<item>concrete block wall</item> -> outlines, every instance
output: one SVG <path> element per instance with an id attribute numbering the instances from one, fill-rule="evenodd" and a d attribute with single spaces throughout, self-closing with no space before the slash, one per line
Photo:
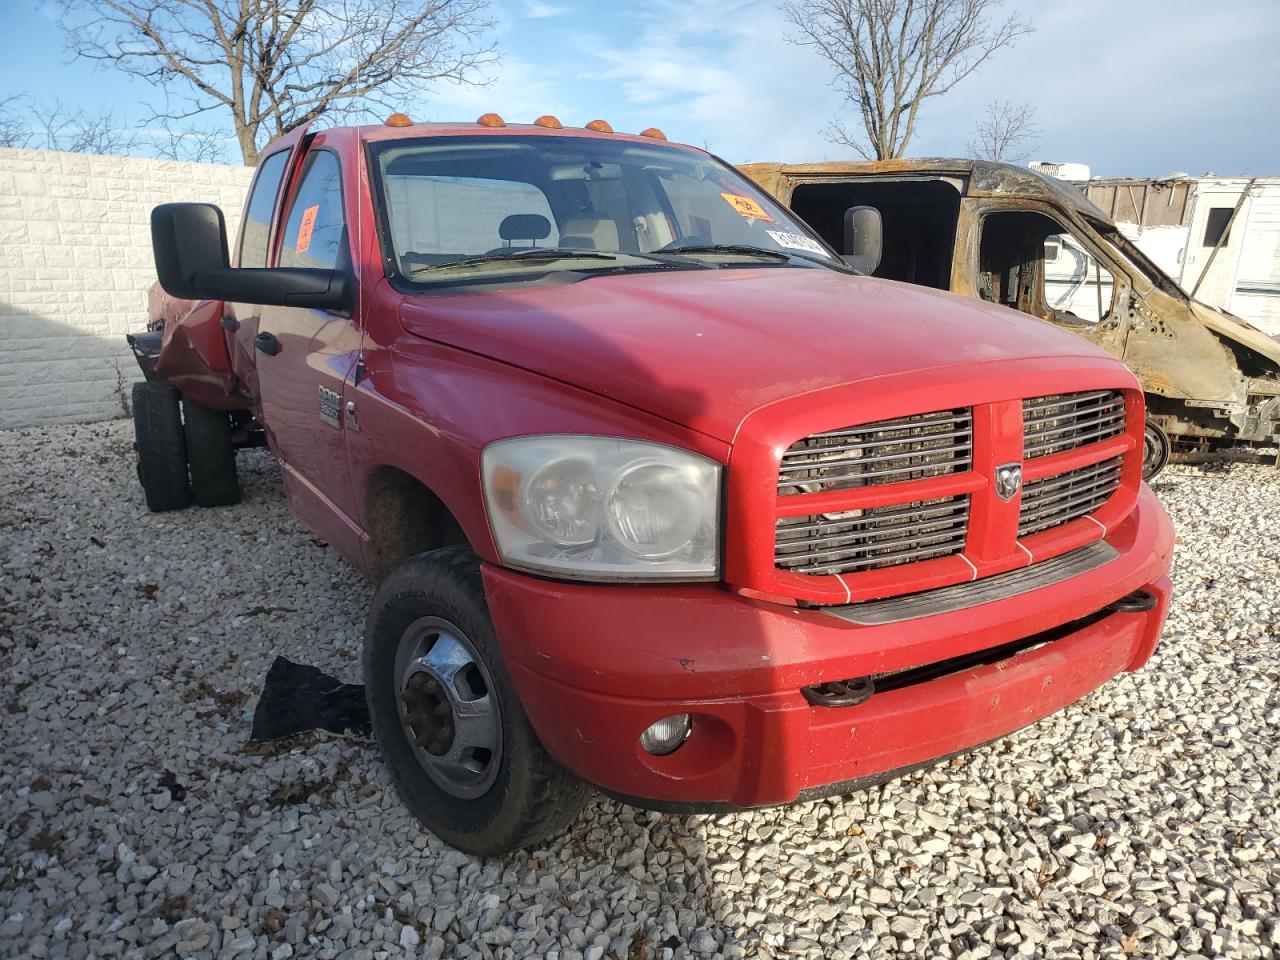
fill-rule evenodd
<path id="1" fill-rule="evenodd" d="M 88 421 L 122 416 L 130 385 L 141 376 L 123 335 L 145 329 L 147 292 L 156 277 L 150 244 L 149 217 L 153 205 L 177 200 L 216 202 L 227 215 L 230 238 L 234 237 L 252 170 L 244 167 L 30 150 L 0 149 L 0 429 L 49 423 Z"/>

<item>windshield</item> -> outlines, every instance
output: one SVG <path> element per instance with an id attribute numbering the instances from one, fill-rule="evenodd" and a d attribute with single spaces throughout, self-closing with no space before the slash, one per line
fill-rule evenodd
<path id="1" fill-rule="evenodd" d="M 1189 295 L 1139 248 L 1114 225 L 1089 218 L 1089 223 L 1126 258 L 1156 287 L 1171 296 L 1186 300 L 1190 299 Z"/>
<path id="2" fill-rule="evenodd" d="M 727 166 L 705 155 L 674 147 L 577 136 L 474 136 L 390 141 L 371 145 L 382 211 L 384 251 L 401 278 L 419 284 L 473 280 L 534 278 L 555 271 L 599 271 L 750 266 L 843 266 L 839 259 L 790 214 Z"/>

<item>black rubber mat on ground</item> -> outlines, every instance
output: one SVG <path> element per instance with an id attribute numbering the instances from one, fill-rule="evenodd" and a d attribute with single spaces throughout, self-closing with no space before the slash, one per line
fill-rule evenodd
<path id="1" fill-rule="evenodd" d="M 296 663 L 278 655 L 267 674 L 259 701 L 254 712 L 251 741 L 266 741 L 286 739 L 312 730 L 324 730 L 332 733 L 368 739 L 372 734 L 363 685 L 344 683 L 312 666 Z"/>

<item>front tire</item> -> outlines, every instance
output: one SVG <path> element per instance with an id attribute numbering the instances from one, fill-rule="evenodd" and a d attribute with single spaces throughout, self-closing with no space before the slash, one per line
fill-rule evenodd
<path id="1" fill-rule="evenodd" d="M 546 753 L 523 711 L 498 646 L 482 588 L 478 558 L 465 546 L 439 549 L 404 561 L 378 588 L 367 620 L 364 647 L 364 678 L 373 729 L 403 803 L 421 823 L 452 846 L 478 856 L 498 856 L 539 843 L 562 832 L 576 819 L 590 789 Z"/>
<path id="2" fill-rule="evenodd" d="M 189 467 L 191 489 L 196 504 L 203 507 L 231 506 L 240 502 L 241 496 L 236 470 L 235 449 L 232 442 L 231 416 L 225 411 L 208 408 L 185 396 L 182 401 L 186 454 Z"/>
<path id="3" fill-rule="evenodd" d="M 177 392 L 166 381 L 146 381 L 133 384 L 131 395 L 137 457 L 137 471 L 149 511 L 158 513 L 186 508 L 192 503 L 192 491 L 188 479 L 185 442 Z"/>

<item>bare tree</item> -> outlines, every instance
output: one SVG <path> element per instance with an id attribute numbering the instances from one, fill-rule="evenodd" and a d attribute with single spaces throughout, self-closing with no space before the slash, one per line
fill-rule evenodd
<path id="1" fill-rule="evenodd" d="M 72 52 L 147 80 L 165 90 L 166 104 L 151 119 L 182 122 L 214 110 L 229 113 L 244 162 L 253 165 L 267 140 L 328 114 L 396 105 L 434 81 L 477 82 L 479 69 L 494 59 L 493 46 L 484 38 L 491 24 L 486 15 L 488 0 L 87 0 L 60 0 Z"/>
<path id="2" fill-rule="evenodd" d="M 32 132 L 25 116 L 29 101 L 25 94 L 13 94 L 0 99 L 0 147 L 21 148 L 29 146 L 32 138 Z"/>
<path id="3" fill-rule="evenodd" d="M 142 141 L 138 132 L 123 125 L 123 121 L 108 109 L 97 114 L 68 104 L 60 100 L 36 100 L 24 93 L 9 96 L 0 101 L 0 146 L 33 148 L 82 153 L 111 154 L 127 154 L 133 152 Z"/>
<path id="4" fill-rule="evenodd" d="M 814 48 L 836 71 L 835 83 L 860 116 L 861 131 L 833 120 L 826 131 L 829 140 L 852 149 L 865 158 L 884 159 L 902 157 L 916 131 L 917 115 L 923 101 L 946 93 L 998 51 L 1033 31 L 1031 24 L 1014 15 L 1000 18 L 1002 0 L 787 0 L 782 9 L 799 33 L 791 41 Z"/>
<path id="5" fill-rule="evenodd" d="M 110 154 L 129 154 L 139 146 L 141 138 L 137 130 L 123 126 L 123 121 L 110 111 L 93 114 L 55 99 L 52 103 L 33 111 L 42 134 L 37 136 L 45 149 L 79 153 Z"/>
<path id="6" fill-rule="evenodd" d="M 1026 160 L 1041 131 L 1035 121 L 1035 108 L 1025 103 L 1019 104 L 997 99 L 989 104 L 985 113 L 974 125 L 974 138 L 967 144 L 967 152 L 972 157 L 998 162 L 1017 163 Z"/>
<path id="7" fill-rule="evenodd" d="M 165 139 L 157 141 L 154 149 L 157 156 L 163 159 L 205 163 L 228 163 L 228 149 L 233 141 L 225 133 L 205 128 L 174 128 L 167 119 L 162 124 L 166 135 Z"/>

